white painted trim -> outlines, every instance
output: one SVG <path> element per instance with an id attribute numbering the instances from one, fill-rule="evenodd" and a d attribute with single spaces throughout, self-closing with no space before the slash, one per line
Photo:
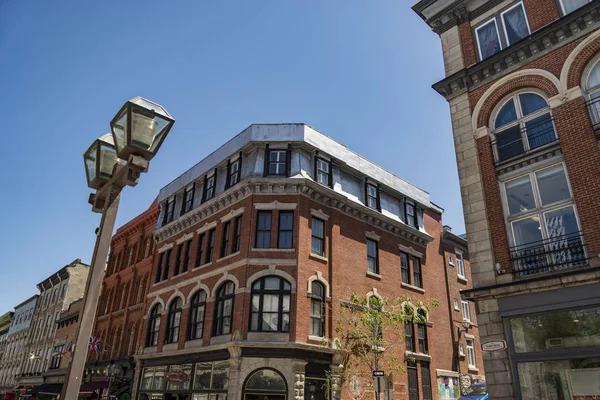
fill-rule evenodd
<path id="1" fill-rule="evenodd" d="M 310 276 L 307 281 L 307 292 L 309 296 L 312 295 L 312 284 L 315 280 L 316 281 L 320 282 L 325 288 L 325 295 L 326 299 L 323 300 L 325 300 L 330 298 L 330 289 L 329 284 L 326 279 L 322 277 L 322 272 L 318 271 L 317 271 L 315 275 Z"/>
<path id="2" fill-rule="evenodd" d="M 600 36 L 600 30 L 596 30 L 590 34 L 576 46 L 574 50 L 568 56 L 563 65 L 560 76 L 561 92 L 568 90 L 568 76 L 571 69 L 573 63 L 577 56 L 590 44 L 596 39 Z"/>
<path id="3" fill-rule="evenodd" d="M 291 287 L 291 292 L 295 294 L 297 286 L 295 278 L 291 275 L 286 272 L 279 270 L 270 268 L 259 271 L 252 275 L 247 279 L 247 287 L 251 288 L 253 283 L 257 280 L 263 277 L 268 276 L 276 276 L 281 277 L 285 279 L 290 283 Z"/>
<path id="4" fill-rule="evenodd" d="M 201 234 L 211 229 L 216 227 L 217 223 L 218 222 L 214 221 L 210 223 L 205 223 L 202 227 L 197 230 L 197 234 Z"/>
<path id="5" fill-rule="evenodd" d="M 408 247 L 400 244 L 398 244 L 398 247 L 400 251 L 410 254 L 419 258 L 423 258 L 424 256 L 424 254 L 416 250 L 412 247 Z"/>
<path id="6" fill-rule="evenodd" d="M 328 258 L 311 252 L 309 255 L 309 258 L 311 258 L 315 259 L 319 261 L 328 262 Z"/>
<path id="7" fill-rule="evenodd" d="M 460 375 L 458 372 L 446 370 L 438 369 L 436 369 L 436 376 L 451 377 L 459 377 Z"/>
<path id="8" fill-rule="evenodd" d="M 172 302 L 176 297 L 180 297 L 182 300 L 182 308 L 186 305 L 186 301 L 185 297 L 181 291 L 179 291 L 179 288 L 175 288 L 175 289 L 174 293 L 170 296 L 166 304 L 166 307 L 168 307 L 164 310 L 168 310 Z"/>
<path id="9" fill-rule="evenodd" d="M 421 288 L 402 282 L 401 285 L 401 287 L 407 289 L 415 291 L 421 293 L 425 293 L 425 289 Z"/>
<path id="10" fill-rule="evenodd" d="M 269 203 L 255 203 L 254 205 L 256 210 L 295 210 L 297 207 L 297 203 L 282 203 L 277 200 Z"/>
<path id="11" fill-rule="evenodd" d="M 240 215 L 245 211 L 245 207 L 240 207 L 240 208 L 233 210 L 232 210 L 224 216 L 220 218 L 221 223 L 223 223 L 232 219 Z"/>
<path id="12" fill-rule="evenodd" d="M 567 102 L 578 98 L 584 95 L 583 94 L 580 86 L 574 86 L 574 87 L 558 94 L 558 95 L 552 97 L 547 100 L 551 108 L 553 109 Z"/>
<path id="13" fill-rule="evenodd" d="M 216 299 L 216 293 L 218 289 L 220 289 L 221 285 L 226 281 L 231 280 L 234 284 L 234 294 L 237 294 L 237 290 L 241 288 L 240 287 L 239 281 L 234 275 L 230 274 L 226 271 L 221 278 L 217 281 L 213 287 L 213 288 L 212 292 L 210 296 L 210 300 L 213 301 Z"/>
<path id="14" fill-rule="evenodd" d="M 368 271 L 366 272 L 366 276 L 381 280 L 382 278 L 383 277 L 379 274 Z"/>
<path id="15" fill-rule="evenodd" d="M 158 254 L 160 254 L 168 250 L 173 248 L 174 247 L 174 243 L 172 241 L 171 243 L 163 245 L 158 251 Z"/>
<path id="16" fill-rule="evenodd" d="M 466 338 L 474 340 L 475 338 L 475 336 L 467 333 L 464 334 Z"/>
<path id="17" fill-rule="evenodd" d="M 474 135 L 475 139 L 479 139 L 487 136 L 491 136 L 491 132 L 488 126 L 482 126 L 474 131 Z"/>
<path id="18" fill-rule="evenodd" d="M 283 249 L 277 248 L 251 248 L 251 251 L 256 252 L 294 252 L 297 250 L 294 248 L 288 248 Z"/>
<path id="19" fill-rule="evenodd" d="M 178 239 L 175 243 L 179 245 L 180 244 L 185 242 L 193 238 L 194 235 L 193 232 L 191 232 L 187 234 Z"/>
<path id="20" fill-rule="evenodd" d="M 478 128 L 477 123 L 479 114 L 488 98 L 499 88 L 503 85 L 513 80 L 523 76 L 528 76 L 528 75 L 544 77 L 554 84 L 558 92 L 562 92 L 562 85 L 558 78 L 549 72 L 541 69 L 527 69 L 523 70 L 519 70 L 512 73 L 501 78 L 486 90 L 477 103 L 473 111 L 472 118 L 472 127 L 475 132 Z"/>
<path id="21" fill-rule="evenodd" d="M 370 239 L 375 241 L 379 242 L 381 238 L 382 237 L 378 235 L 373 231 L 365 231 L 365 236 Z"/>
<path id="22" fill-rule="evenodd" d="M 163 300 L 157 295 L 153 301 L 150 304 L 148 308 L 148 312 L 149 312 L 153 309 L 156 304 L 160 304 L 161 306 L 161 311 L 159 314 L 160 316 L 165 309 L 165 304 Z"/>
<path id="23" fill-rule="evenodd" d="M 239 255 L 240 253 L 240 251 L 238 251 L 236 252 L 223 257 L 217 259 L 216 261 L 219 262 L 226 260 Z"/>
<path id="24" fill-rule="evenodd" d="M 378 298 L 382 300 L 383 300 L 383 298 L 378 292 L 377 288 L 373 287 L 371 291 L 367 293 L 366 298 L 367 296 L 367 299 L 373 296 Z"/>
<path id="25" fill-rule="evenodd" d="M 322 209 L 317 210 L 310 208 L 311 215 L 324 221 L 326 221 L 329 219 L 329 215 L 325 214 L 322 210 Z"/>
<path id="26" fill-rule="evenodd" d="M 191 290 L 189 295 L 187 299 L 185 301 L 185 306 L 188 307 L 191 305 L 191 300 L 199 291 L 203 290 L 206 294 L 206 300 L 208 303 L 210 296 L 210 290 L 207 285 L 201 282 L 198 282 L 196 286 Z"/>

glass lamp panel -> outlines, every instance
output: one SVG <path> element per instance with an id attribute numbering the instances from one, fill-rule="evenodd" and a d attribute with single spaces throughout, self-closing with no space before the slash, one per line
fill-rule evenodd
<path id="1" fill-rule="evenodd" d="M 510 181 L 505 184 L 507 201 L 509 207 L 509 211 L 511 215 L 532 210 L 536 208 L 532 186 L 528 175 Z"/>
<path id="2" fill-rule="evenodd" d="M 542 205 L 548 205 L 563 200 L 571 198 L 571 194 L 563 167 L 559 164 L 549 168 L 536 172 L 536 176 Z"/>
<path id="3" fill-rule="evenodd" d="M 134 98 L 129 101 L 140 106 L 148 110 L 153 111 L 161 116 L 168 118 L 171 118 L 170 114 L 164 109 L 161 105 L 151 101 L 138 96 L 138 97 Z"/>
<path id="4" fill-rule="evenodd" d="M 536 216 L 513 222 L 513 227 L 515 244 L 518 246 L 526 245 L 541 241 L 543 238 L 539 220 L 540 219 Z"/>
<path id="5" fill-rule="evenodd" d="M 88 176 L 88 179 L 90 182 L 94 180 L 96 176 L 96 172 L 97 154 L 96 149 L 97 151 L 97 145 L 95 144 L 85 153 L 84 158 L 86 168 L 86 172 Z"/>
<path id="6" fill-rule="evenodd" d="M 122 111 L 118 118 L 111 124 L 111 128 L 113 135 L 114 140 L 117 153 L 120 153 L 121 151 L 127 144 L 125 134 L 126 136 L 127 114 L 127 106 Z"/>
<path id="7" fill-rule="evenodd" d="M 117 154 L 114 148 L 104 144 L 101 144 L 100 148 L 99 169 L 99 175 L 100 177 L 108 179 L 112 177 L 115 164 L 117 163 Z"/>

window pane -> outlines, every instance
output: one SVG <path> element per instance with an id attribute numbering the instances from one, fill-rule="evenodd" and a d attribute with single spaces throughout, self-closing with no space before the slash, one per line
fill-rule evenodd
<path id="1" fill-rule="evenodd" d="M 524 149 L 521 133 L 521 129 L 519 125 L 515 126 L 495 134 L 499 161 L 503 161 L 511 158 L 523 153 Z"/>
<path id="2" fill-rule="evenodd" d="M 197 363 L 196 366 L 194 382 L 194 390 L 209 390 L 210 386 L 212 367 L 212 363 L 208 362 L 209 363 Z"/>
<path id="3" fill-rule="evenodd" d="M 524 317 L 512 318 L 510 322 L 514 340 L 514 346 L 517 353 L 525 352 L 542 351 L 553 349 L 590 347 L 600 346 L 600 332 L 597 328 L 600 324 L 600 307 L 567 311 L 561 311 Z"/>
<path id="4" fill-rule="evenodd" d="M 377 247 L 376 242 L 371 240 L 367 240 L 368 254 L 369 257 L 373 257 L 373 258 L 377 257 Z"/>
<path id="5" fill-rule="evenodd" d="M 269 290 L 279 290 L 280 284 L 281 279 L 280 278 L 271 276 L 272 277 L 267 277 L 263 279 L 264 281 L 264 289 Z"/>
<path id="6" fill-rule="evenodd" d="M 565 14 L 571 13 L 573 11 L 583 6 L 591 1 L 592 0 L 561 0 L 561 2 L 563 6 Z"/>
<path id="7" fill-rule="evenodd" d="M 514 104 L 514 100 L 510 99 L 501 109 L 496 117 L 495 126 L 496 129 L 508 124 L 517 120 L 517 116 L 516 111 Z"/>
<path id="8" fill-rule="evenodd" d="M 312 235 L 320 238 L 324 238 L 324 234 L 323 229 L 324 225 L 323 221 L 320 220 L 315 218 L 312 218 Z"/>
<path id="9" fill-rule="evenodd" d="M 503 14 L 503 20 L 507 35 L 509 44 L 512 44 L 516 42 L 529 35 L 529 31 L 522 3 Z"/>
<path id="10" fill-rule="evenodd" d="M 496 27 L 496 22 L 493 20 L 488 23 L 478 28 L 476 32 L 478 40 L 480 51 L 480 55 L 482 60 L 487 58 L 491 56 L 501 50 L 500 45 L 500 41 L 498 35 Z"/>
<path id="11" fill-rule="evenodd" d="M 575 233 L 579 231 L 573 207 L 569 206 L 555 211 L 549 212 L 544 215 L 545 217 L 548 234 L 549 238 L 554 238 Z"/>
<path id="12" fill-rule="evenodd" d="M 262 317 L 262 331 L 277 331 L 278 319 L 278 314 L 276 313 L 269 313 L 263 312 Z"/>
<path id="13" fill-rule="evenodd" d="M 509 208 L 509 211 L 511 215 L 536 209 L 533 191 L 529 176 L 527 175 L 514 180 L 510 181 L 505 184 L 507 200 Z"/>
<path id="14" fill-rule="evenodd" d="M 277 312 L 279 307 L 279 296 L 277 295 L 264 295 L 263 298 L 263 312 Z"/>
<path id="15" fill-rule="evenodd" d="M 518 363 L 518 371 L 522 395 L 522 399 L 590 399 L 600 395 L 600 389 L 597 384 L 599 380 L 598 371 L 600 364 L 600 358 L 587 358 L 587 359 Z"/>
<path id="16" fill-rule="evenodd" d="M 536 176 L 541 200 L 543 205 L 549 204 L 570 198 L 571 196 L 566 177 L 565 172 L 562 165 L 557 165 L 552 167 L 536 172 Z"/>
<path id="17" fill-rule="evenodd" d="M 214 367 L 212 379 L 212 390 L 227 390 L 228 386 L 229 364 L 226 360 L 222 362 L 215 362 Z"/>
<path id="18" fill-rule="evenodd" d="M 538 217 L 531 217 L 523 220 L 513 222 L 513 226 L 514 234 L 515 245 L 523 245 L 528 244 L 542 240 L 542 236 L 541 229 Z"/>
<path id="19" fill-rule="evenodd" d="M 525 93 L 519 95 L 520 102 L 522 111 L 524 116 L 526 116 L 534 112 L 544 108 L 548 106 L 548 104 L 544 98 L 539 95 L 532 93 Z"/>
<path id="20" fill-rule="evenodd" d="M 555 140 L 556 136 L 550 114 L 548 113 L 534 119 L 525 123 L 525 127 L 530 150 L 544 145 L 550 143 Z"/>

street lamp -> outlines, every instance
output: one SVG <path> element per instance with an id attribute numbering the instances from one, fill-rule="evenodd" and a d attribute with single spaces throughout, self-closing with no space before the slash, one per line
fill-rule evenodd
<path id="1" fill-rule="evenodd" d="M 89 202 L 92 206 L 92 211 L 102 214 L 83 300 L 83 313 L 77 328 L 75 345 L 71 362 L 67 372 L 67 382 L 63 389 L 61 399 L 77 399 L 81 383 L 96 311 L 112 234 L 116 218 L 121 191 L 124 187 L 137 185 L 141 173 L 147 172 L 150 160 L 154 157 L 167 136 L 175 121 L 165 108 L 158 104 L 141 97 L 135 97 L 125 103 L 110 123 L 111 132 L 96 139 L 84 154 L 84 163 L 88 186 L 96 191 L 90 195 Z"/>
<path id="2" fill-rule="evenodd" d="M 108 399 L 112 398 L 111 393 L 112 385 L 114 381 L 116 378 L 120 378 L 123 371 L 123 369 L 120 364 L 116 363 L 114 361 L 108 366 L 107 370 L 107 374 L 109 378 L 109 387 L 107 388 L 108 394 Z"/>

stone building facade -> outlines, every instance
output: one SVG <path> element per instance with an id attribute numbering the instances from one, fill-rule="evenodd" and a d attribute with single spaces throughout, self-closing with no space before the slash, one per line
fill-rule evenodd
<path id="1" fill-rule="evenodd" d="M 598 146 L 600 113 L 598 98 L 600 80 L 600 2 L 584 0 L 466 0 L 421 0 L 412 7 L 441 38 L 446 77 L 432 86 L 449 101 L 474 287 L 462 293 L 464 298 L 475 301 L 482 343 L 491 341 L 483 360 L 491 399 L 559 398 L 589 398 L 600 395 L 600 390 L 587 384 L 598 381 L 597 370 L 600 366 L 600 299 L 597 295 L 600 277 L 600 213 L 596 194 L 600 184 L 600 154 Z"/>
<path id="2" fill-rule="evenodd" d="M 6 365 L 4 361 L 5 354 L 7 354 L 8 344 L 9 344 L 8 337 L 8 332 L 9 332 L 14 314 L 15 313 L 11 311 L 0 317 L 1 322 L 2 320 L 2 325 L 0 328 L 0 400 L 6 400 L 6 393 L 12 391 L 13 387 L 6 383 L 6 376 L 10 374 L 7 361 Z M 8 354 L 6 360 L 8 361 Z"/>
<path id="3" fill-rule="evenodd" d="M 28 356 L 23 362 L 20 368 L 20 375 L 17 383 L 21 386 L 34 388 L 44 384 L 46 379 L 44 375 L 52 364 L 55 335 L 58 321 L 62 311 L 68 309 L 69 305 L 83 296 L 89 270 L 89 266 L 76 259 L 39 283 L 37 287 L 40 292 L 35 309 L 32 322 L 27 339 L 24 352 Z M 34 357 L 30 357 L 33 353 Z"/>
<path id="4" fill-rule="evenodd" d="M 206 399 L 303 399 L 348 398 L 350 385 L 339 386 L 340 358 L 333 347 L 339 313 L 352 292 L 368 296 L 409 296 L 415 312 L 428 298 L 440 298 L 440 306 L 429 311 L 427 326 L 406 325 L 405 330 L 413 335 L 400 334 L 400 346 L 394 353 L 407 369 L 407 373 L 394 376 L 387 389 L 397 398 L 440 398 L 440 386 L 457 377 L 451 338 L 453 329 L 442 242 L 442 209 L 430 201 L 429 194 L 378 166 L 304 124 L 252 125 L 161 190 L 158 201 L 162 209 L 154 233 L 158 245 L 145 307 L 143 351 L 136 356 L 135 395 L 139 399 Z M 370 379 L 360 384 L 365 396 L 374 396 Z"/>
<path id="5" fill-rule="evenodd" d="M 32 326 L 32 322 L 38 299 L 38 295 L 34 295 L 16 306 L 9 330 L 6 335 L 5 344 L 5 350 L 2 358 L 0 361 L 0 384 L 1 390 L 6 399 L 14 398 L 15 390 L 18 382 L 18 378 L 21 367 L 29 357 L 26 351 L 26 345 Z"/>
<path id="6" fill-rule="evenodd" d="M 89 353 L 86 367 L 88 383 L 82 390 L 108 390 L 109 383 L 108 366 L 112 364 L 120 364 L 122 373 L 111 387 L 111 394 L 117 396 L 131 392 L 131 386 L 135 365 L 132 357 L 139 353 L 143 345 L 142 327 L 144 314 L 144 303 L 151 280 L 150 276 L 156 248 L 153 233 L 160 209 L 155 199 L 148 209 L 119 228 L 111 239 L 111 250 L 108 261 L 94 326 L 93 335 L 101 340 L 100 353 Z"/>

